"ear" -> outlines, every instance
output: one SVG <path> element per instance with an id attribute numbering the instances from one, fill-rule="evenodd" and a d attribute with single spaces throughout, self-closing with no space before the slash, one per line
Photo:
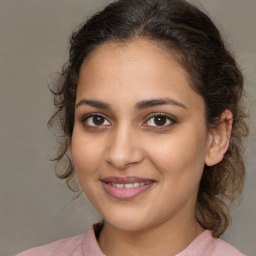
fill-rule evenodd
<path id="1" fill-rule="evenodd" d="M 223 158 L 229 146 L 229 141 L 231 136 L 233 119 L 233 115 L 231 111 L 230 110 L 226 110 L 221 114 L 220 119 L 220 124 L 215 128 L 210 131 L 208 139 L 207 150 L 205 161 L 206 166 L 212 166 L 222 161 Z"/>

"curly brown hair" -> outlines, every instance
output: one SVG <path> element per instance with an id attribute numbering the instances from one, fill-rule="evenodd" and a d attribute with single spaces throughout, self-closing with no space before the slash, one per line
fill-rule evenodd
<path id="1" fill-rule="evenodd" d="M 243 77 L 233 57 L 226 47 L 217 28 L 207 15 L 194 6 L 183 0 L 120 0 L 112 3 L 86 21 L 71 37 L 70 42 L 69 61 L 64 65 L 57 82 L 51 90 L 54 95 L 54 103 L 56 110 L 49 121 L 49 124 L 58 124 L 62 133 L 60 137 L 59 150 L 55 159 L 57 163 L 61 160 L 68 159 L 68 164 L 60 172 L 56 171 L 58 178 L 65 179 L 71 190 L 76 191 L 73 181 L 75 177 L 75 171 L 69 151 L 71 142 L 74 122 L 74 112 L 76 97 L 76 91 L 80 69 L 83 62 L 95 49 L 107 41 L 126 42 L 136 37 L 144 38 L 165 47 L 188 72 L 192 88 L 203 97 L 206 107 L 206 120 L 208 129 L 216 128 L 219 123 L 221 114 L 227 109 L 233 113 L 233 127 L 229 147 L 221 162 L 213 166 L 205 166 L 199 189 L 196 210 L 196 217 L 202 227 L 212 230 L 214 236 L 219 237 L 226 229 L 231 221 L 229 207 L 235 201 L 242 191 L 245 177 L 245 169 L 243 155 L 242 139 L 248 135 L 248 128 L 245 121 L 246 115 L 242 102 L 243 88 Z"/>

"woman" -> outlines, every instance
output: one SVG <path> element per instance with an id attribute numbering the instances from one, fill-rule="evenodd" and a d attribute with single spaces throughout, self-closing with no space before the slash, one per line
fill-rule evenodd
<path id="1" fill-rule="evenodd" d="M 56 161 L 68 157 L 70 163 L 65 172 L 60 173 L 59 177 L 66 180 L 71 189 L 76 174 L 82 189 L 88 198 L 103 217 L 103 221 L 95 225 L 84 235 L 63 240 L 44 246 L 28 250 L 20 255 L 179 255 L 244 255 L 236 249 L 219 238 L 230 224 L 229 203 L 233 203 L 242 190 L 245 170 L 242 155 L 241 141 L 247 134 L 247 127 L 244 120 L 245 116 L 241 102 L 243 90 L 243 77 L 235 61 L 226 48 L 217 29 L 209 18 L 194 6 L 182 0 L 119 0 L 109 5 L 86 22 L 71 38 L 69 61 L 64 67 L 59 81 L 54 89 L 56 112 L 50 121 L 58 121 L 63 132 L 63 138 Z"/>

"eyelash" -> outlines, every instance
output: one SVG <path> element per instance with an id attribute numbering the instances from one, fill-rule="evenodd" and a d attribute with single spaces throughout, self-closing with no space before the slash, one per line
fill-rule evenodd
<path id="1" fill-rule="evenodd" d="M 85 126 L 89 128 L 95 128 L 106 127 L 110 125 L 90 125 L 86 124 L 86 120 L 87 122 L 89 118 L 99 117 L 104 119 L 104 122 L 108 119 L 103 115 L 100 113 L 92 113 L 90 114 L 89 114 L 83 117 L 81 121 L 81 123 Z M 110 123 L 109 120 L 108 122 Z"/>
<path id="2" fill-rule="evenodd" d="M 150 115 L 145 122 L 143 122 L 142 126 L 150 127 L 156 129 L 164 129 L 167 127 L 169 127 L 174 124 L 177 123 L 177 120 L 173 117 L 169 115 L 162 113 L 154 113 Z M 81 122 L 85 127 L 93 129 L 97 129 L 104 128 L 112 125 L 105 116 L 100 113 L 90 113 L 82 118 Z M 159 125 L 144 125 L 152 119 L 157 117 L 163 117 L 167 119 L 165 120 L 169 122 L 169 124 Z M 92 125 L 86 124 L 86 120 L 88 122 L 89 118 L 99 117 L 104 119 L 104 123 L 106 121 L 110 124 L 104 125 L 101 124 L 97 125 Z M 93 123 L 93 120 L 92 121 Z"/>
<path id="3" fill-rule="evenodd" d="M 150 126 L 149 124 L 149 127 L 154 127 L 156 129 L 166 129 L 164 128 L 169 127 L 174 124 L 177 123 L 177 120 L 173 117 L 164 113 L 155 113 L 151 114 L 147 119 L 146 122 L 143 123 L 143 126 L 147 126 L 148 125 L 144 125 L 144 124 L 157 117 L 163 117 L 167 119 L 165 120 L 170 122 L 170 123 L 166 125 L 167 124 L 156 126 L 158 125 L 153 126 L 153 125 Z"/>

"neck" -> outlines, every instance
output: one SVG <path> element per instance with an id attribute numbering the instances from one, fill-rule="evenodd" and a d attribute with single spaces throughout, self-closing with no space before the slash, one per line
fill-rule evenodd
<path id="1" fill-rule="evenodd" d="M 98 241 L 103 252 L 107 255 L 115 256 L 120 255 L 126 256 L 128 255 L 141 256 L 148 255 L 146 256 L 160 255 L 160 251 L 162 256 L 170 256 L 175 255 L 185 249 L 203 230 L 203 229 L 196 220 L 194 216 L 190 216 L 193 218 L 180 222 L 175 219 L 169 220 L 148 229 L 137 231 L 126 231 L 118 229 L 105 222 Z"/>

